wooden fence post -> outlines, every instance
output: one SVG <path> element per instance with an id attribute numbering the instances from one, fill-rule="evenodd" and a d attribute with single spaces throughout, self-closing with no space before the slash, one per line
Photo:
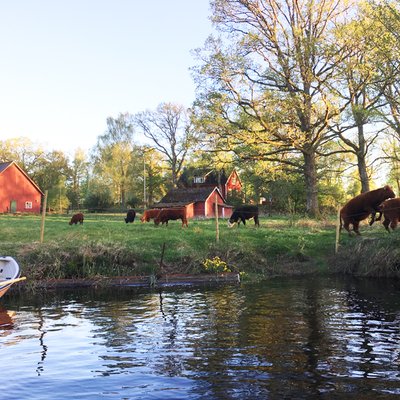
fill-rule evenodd
<path id="1" fill-rule="evenodd" d="M 335 254 L 337 254 L 339 246 L 340 232 L 340 207 L 338 210 L 336 224 L 336 230 L 335 247 Z"/>
<path id="2" fill-rule="evenodd" d="M 47 202 L 48 190 L 46 190 L 44 196 L 43 204 L 42 209 L 41 227 L 40 238 L 40 243 L 43 243 L 44 237 L 44 232 L 45 218 L 46 214 Z"/>
<path id="3" fill-rule="evenodd" d="M 219 226 L 218 209 L 218 196 L 216 192 L 215 197 L 215 208 L 216 226 L 216 241 L 218 244 L 219 240 Z"/>

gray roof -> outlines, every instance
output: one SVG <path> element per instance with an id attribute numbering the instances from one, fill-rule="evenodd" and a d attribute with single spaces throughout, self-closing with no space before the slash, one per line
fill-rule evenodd
<path id="1" fill-rule="evenodd" d="M 223 197 L 219 191 L 216 187 L 211 188 L 209 187 L 197 187 L 195 188 L 180 188 L 172 189 L 162 198 L 160 202 L 154 205 L 156 207 L 161 207 L 182 206 L 193 203 L 206 201 L 207 199 L 216 188 L 223 199 Z"/>
<path id="2" fill-rule="evenodd" d="M 0 164 L 0 173 L 4 171 L 6 168 L 12 164 L 12 162 L 3 162 L 1 163 Z"/>

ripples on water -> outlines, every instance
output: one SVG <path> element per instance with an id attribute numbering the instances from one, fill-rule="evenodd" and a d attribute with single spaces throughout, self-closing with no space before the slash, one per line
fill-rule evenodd
<path id="1" fill-rule="evenodd" d="M 40 296 L 5 295 L 0 312 L 0 349 L 2 357 L 2 384 L 1 399 L 62 399 L 67 398 L 162 399 L 279 399 L 342 398 L 347 395 L 359 399 L 379 399 L 394 398 L 400 395 L 400 309 L 399 286 L 392 283 L 372 281 L 356 282 L 324 278 L 277 280 L 255 285 L 232 286 L 210 289 L 169 289 L 162 292 L 145 292 L 130 288 L 120 290 L 49 292 Z"/>

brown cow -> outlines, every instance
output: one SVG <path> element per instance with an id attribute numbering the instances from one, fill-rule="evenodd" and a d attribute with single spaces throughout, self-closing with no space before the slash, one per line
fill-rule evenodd
<path id="1" fill-rule="evenodd" d="M 371 214 L 372 216 L 370 226 L 375 220 L 375 216 L 378 211 L 380 214 L 379 205 L 386 199 L 396 197 L 390 186 L 387 185 L 381 188 L 360 194 L 347 202 L 340 211 L 340 230 L 343 226 L 348 232 L 351 235 L 349 224 L 353 225 L 353 231 L 358 235 L 360 235 L 359 228 L 359 223 Z M 381 215 L 376 219 L 380 221 Z"/>
<path id="2" fill-rule="evenodd" d="M 396 229 L 398 223 L 400 219 L 400 198 L 396 198 L 392 199 L 388 199 L 381 204 L 380 209 L 382 211 L 384 218 L 383 224 L 386 230 L 390 233 L 389 226 L 392 230 Z"/>
<path id="3" fill-rule="evenodd" d="M 81 224 L 83 224 L 84 219 L 84 215 L 82 213 L 78 213 L 73 215 L 69 223 L 69 225 L 75 224 L 75 225 L 79 222 Z"/>
<path id="4" fill-rule="evenodd" d="M 158 215 L 154 220 L 154 224 L 159 225 L 160 221 L 163 225 L 165 222 L 167 226 L 168 225 L 168 221 L 171 220 L 176 220 L 181 219 L 182 221 L 182 226 L 183 228 L 185 224 L 187 228 L 188 227 L 188 223 L 186 213 L 186 207 L 182 207 L 178 208 L 169 208 L 161 209 Z"/>
<path id="5" fill-rule="evenodd" d="M 160 209 L 147 209 L 149 210 L 145 210 L 141 218 L 140 217 L 141 222 L 148 222 L 152 219 L 158 216 Z"/>

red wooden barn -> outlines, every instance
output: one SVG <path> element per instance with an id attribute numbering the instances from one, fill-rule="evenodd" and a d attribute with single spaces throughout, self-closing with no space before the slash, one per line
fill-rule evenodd
<path id="1" fill-rule="evenodd" d="M 164 208 L 179 207 L 186 206 L 187 218 L 200 217 L 206 218 L 215 217 L 215 204 L 217 201 L 218 207 L 218 216 L 225 218 L 230 217 L 232 213 L 233 207 L 226 204 L 225 200 L 220 191 L 217 187 L 212 188 L 208 187 L 195 187 L 191 188 L 179 188 L 170 190 L 161 200 L 161 201 L 153 206 L 153 208 Z"/>
<path id="2" fill-rule="evenodd" d="M 38 186 L 29 177 L 15 162 L 4 162 L 0 164 L 0 213 L 12 213 L 19 212 L 40 213 L 42 192 Z"/>

